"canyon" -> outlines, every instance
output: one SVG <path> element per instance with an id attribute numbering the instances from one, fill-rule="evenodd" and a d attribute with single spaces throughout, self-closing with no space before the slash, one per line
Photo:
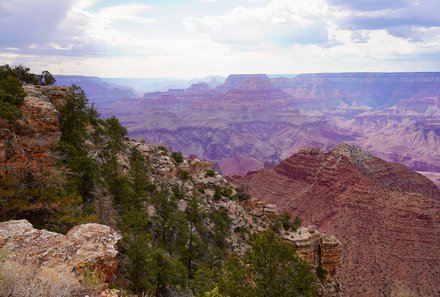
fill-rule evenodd
<path id="1" fill-rule="evenodd" d="M 115 114 L 127 128 L 131 137 L 166 146 L 170 148 L 214 162 L 219 170 L 228 176 L 241 175 L 263 168 L 269 168 L 303 148 L 313 146 L 326 150 L 341 142 L 354 144 L 386 160 L 403 164 L 425 175 L 438 184 L 440 176 L 440 73 L 337 73 L 333 74 L 303 74 L 288 78 L 267 76 L 263 74 L 247 75 L 230 75 L 222 85 L 214 86 L 204 82 L 196 83 L 187 88 L 145 93 L 142 98 L 114 96 L 112 101 L 97 106 L 104 118 Z"/>
<path id="2" fill-rule="evenodd" d="M 71 172 L 65 167 L 56 165 L 61 156 L 56 150 L 61 140 L 61 111 L 65 101 L 71 94 L 69 88 L 60 86 L 37 86 L 28 85 L 24 86 L 27 95 L 19 108 L 23 115 L 12 122 L 0 121 L 0 131 L 4 137 L 0 141 L 0 161 L 6 165 L 1 167 L 0 212 L 4 222 L 0 222 L 0 295 L 10 296 L 91 296 L 95 297 L 124 296 L 127 285 L 126 280 L 127 258 L 122 255 L 127 247 L 123 242 L 123 229 L 119 227 L 121 218 L 118 213 L 114 201 L 104 183 L 94 185 L 94 200 L 91 206 L 97 215 L 89 218 L 93 223 L 83 223 L 65 230 L 65 235 L 54 231 L 52 221 L 56 212 L 66 200 L 52 200 L 44 195 L 40 198 L 31 193 L 15 202 L 14 194 L 35 180 L 39 181 L 42 188 L 53 182 L 61 185 Z M 214 171 L 210 163 L 193 157 L 185 158 L 178 162 L 164 148 L 123 137 L 124 147 L 117 155 L 119 176 L 128 175 L 132 169 L 131 152 L 135 151 L 148 161 L 148 186 L 153 187 L 171 187 L 178 192 L 178 200 L 169 203 L 183 213 L 196 195 L 200 197 L 200 210 L 207 213 L 223 211 L 227 217 L 227 241 L 230 252 L 242 256 L 248 248 L 251 235 L 271 229 L 282 213 L 276 207 L 254 198 L 244 201 L 233 198 L 238 192 L 225 177 Z M 299 257 L 307 263 L 314 274 L 321 267 L 328 273 L 322 277 L 314 277 L 319 295 L 325 297 L 339 297 L 340 293 L 338 272 L 342 254 L 341 243 L 335 236 L 321 232 L 311 225 L 292 230 L 281 229 L 276 232 L 283 241 L 295 246 Z M 85 146 L 89 155 L 102 167 L 102 141 L 97 145 L 91 137 Z M 153 222 L 161 220 L 158 208 L 150 204 L 139 210 Z M 46 222 L 31 214 L 39 209 L 47 209 L 53 216 Z M 204 217 L 203 222 L 207 230 L 215 229 L 215 224 Z M 219 189 L 227 189 L 230 193 L 215 197 Z M 14 178 L 17 182 L 9 186 L 8 178 Z M 90 124 L 87 134 L 93 135 L 93 128 Z M 116 286 L 120 289 L 109 289 Z M 130 194 L 126 191 L 124 197 Z"/>
<path id="3" fill-rule="evenodd" d="M 341 144 L 326 152 L 316 148 L 304 149 L 291 156 L 272 169 L 266 169 L 250 173 L 244 177 L 236 177 L 235 182 L 248 188 L 253 196 L 266 202 L 277 205 L 281 210 L 302 218 L 306 224 L 312 224 L 318 226 L 320 230 L 336 235 L 342 244 L 342 264 L 339 272 L 344 296 L 438 296 L 440 289 L 438 282 L 440 275 L 440 252 L 438 248 L 440 241 L 440 191 L 432 181 L 400 164 L 387 162 L 355 146 L 345 144 Z"/>

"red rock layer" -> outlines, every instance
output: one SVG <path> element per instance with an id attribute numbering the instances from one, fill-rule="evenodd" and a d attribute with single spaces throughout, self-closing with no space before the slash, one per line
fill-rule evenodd
<path id="1" fill-rule="evenodd" d="M 23 104 L 19 108 L 23 115 L 21 119 L 18 120 L 11 125 L 4 119 L 0 119 L 0 165 L 0 174 L 17 174 L 30 176 L 34 176 L 44 175 L 46 170 L 53 165 L 53 154 L 52 150 L 59 144 L 61 133 L 59 127 L 58 108 L 62 103 L 62 97 L 66 95 L 67 89 L 63 87 L 47 87 L 25 86 L 25 90 L 27 94 Z"/>
<path id="2" fill-rule="evenodd" d="M 431 181 L 419 174 L 412 172 L 405 167 L 384 161 L 349 145 L 340 145 L 327 153 L 314 149 L 304 150 L 286 160 L 275 168 L 256 172 L 236 181 L 242 184 L 249 185 L 252 193 L 255 197 L 277 205 L 281 209 L 295 215 L 302 217 L 306 224 L 316 224 L 322 232 L 334 234 L 341 241 L 343 249 L 342 260 L 339 273 L 344 296 L 440 296 L 440 191 Z"/>

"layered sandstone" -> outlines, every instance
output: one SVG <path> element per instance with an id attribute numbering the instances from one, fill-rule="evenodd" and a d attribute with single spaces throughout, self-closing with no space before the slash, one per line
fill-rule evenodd
<path id="1" fill-rule="evenodd" d="M 344 296 L 438 296 L 440 276 L 440 251 L 438 247 L 440 243 L 440 190 L 427 178 L 400 165 L 386 162 L 353 146 L 341 145 L 326 153 L 317 149 L 303 150 L 289 158 L 273 169 L 258 171 L 238 180 L 239 183 L 249 186 L 253 195 L 269 203 L 275 204 L 282 210 L 301 217 L 308 224 L 316 225 L 323 232 L 334 234 L 342 242 L 342 261 L 339 271 Z M 326 253 L 332 255 L 331 249 Z"/>
<path id="2" fill-rule="evenodd" d="M 285 234 L 282 238 L 294 244 L 296 248 L 297 255 L 305 261 L 313 269 L 318 269 L 318 267 L 322 267 L 328 274 L 328 278 L 332 279 L 336 276 L 337 270 L 340 266 L 341 254 L 342 253 L 341 244 L 334 235 L 322 235 L 314 226 L 300 227 L 296 232 Z"/>

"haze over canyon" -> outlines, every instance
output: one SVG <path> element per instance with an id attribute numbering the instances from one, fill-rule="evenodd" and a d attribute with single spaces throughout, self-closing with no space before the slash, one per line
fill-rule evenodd
<path id="1" fill-rule="evenodd" d="M 82 85 L 105 118 L 115 114 L 127 128 L 131 137 L 166 146 L 216 163 L 221 172 L 229 176 L 242 175 L 258 169 L 271 167 L 304 147 L 316 147 L 326 150 L 341 142 L 354 144 L 386 160 L 403 164 L 440 184 L 440 73 L 428 72 L 424 73 L 340 73 L 267 76 L 263 74 L 245 75 L 231 75 L 222 83 L 221 78 L 207 78 L 205 82 L 187 81 L 187 88 L 172 88 L 166 91 L 148 92 L 141 97 L 136 95 L 139 91 L 97 78 L 58 76 L 58 84 L 76 83 Z M 168 81 L 168 85 L 154 83 L 159 90 L 174 84 Z M 173 82 L 176 87 L 185 82 Z M 151 89 L 151 84 L 144 88 Z"/>

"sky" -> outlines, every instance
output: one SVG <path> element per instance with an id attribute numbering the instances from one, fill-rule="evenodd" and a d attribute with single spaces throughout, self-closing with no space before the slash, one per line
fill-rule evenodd
<path id="1" fill-rule="evenodd" d="M 24 64 L 36 72 L 47 70 L 55 74 L 100 76 L 105 77 L 159 77 L 190 78 L 241 73 L 289 74 L 318 72 L 403 71 L 440 71 L 440 0 L 135 0 L 131 1 L 113 0 L 0 0 L 0 64 Z"/>

